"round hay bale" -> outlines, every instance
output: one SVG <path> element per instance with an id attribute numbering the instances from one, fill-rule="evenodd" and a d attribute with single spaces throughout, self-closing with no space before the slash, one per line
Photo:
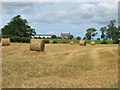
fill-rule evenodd
<path id="1" fill-rule="evenodd" d="M 30 44 L 30 50 L 33 51 L 44 51 L 45 47 L 45 43 L 43 39 L 31 39 Z"/>
<path id="2" fill-rule="evenodd" d="M 79 45 L 82 46 L 86 46 L 86 41 L 84 40 L 80 40 L 80 41 Z"/>
<path id="3" fill-rule="evenodd" d="M 49 40 L 49 44 L 53 44 L 55 42 L 53 40 Z"/>
<path id="4" fill-rule="evenodd" d="M 2 38 L 2 46 L 9 46 L 10 44 L 10 38 Z"/>
<path id="5" fill-rule="evenodd" d="M 90 41 L 92 42 L 89 44 L 94 45 L 97 43 L 95 41 Z"/>
<path id="6" fill-rule="evenodd" d="M 74 43 L 74 41 L 70 41 L 70 44 L 73 45 Z"/>

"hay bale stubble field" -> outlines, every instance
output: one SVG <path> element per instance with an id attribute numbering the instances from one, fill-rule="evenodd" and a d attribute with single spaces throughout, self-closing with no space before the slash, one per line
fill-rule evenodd
<path id="1" fill-rule="evenodd" d="M 2 57 L 2 73 L 3 75 L 2 82 L 3 87 L 19 87 L 21 88 L 26 87 L 47 88 L 51 87 L 56 88 L 85 88 L 91 87 L 90 88 L 100 87 L 104 88 L 109 87 L 117 87 L 118 85 L 118 45 L 111 45 L 113 44 L 105 45 L 100 45 L 100 44 L 93 46 L 89 45 L 85 46 L 80 46 L 77 44 L 72 45 L 66 44 L 46 44 L 46 48 L 44 52 L 40 52 L 30 51 L 29 48 L 29 44 L 15 43 L 11 43 L 11 45 L 6 47 L 2 47 L 2 52 L 3 50 Z"/>

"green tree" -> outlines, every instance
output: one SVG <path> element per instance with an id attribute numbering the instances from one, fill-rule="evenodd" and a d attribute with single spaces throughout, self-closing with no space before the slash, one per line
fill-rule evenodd
<path id="1" fill-rule="evenodd" d="M 79 36 L 75 39 L 80 40 L 81 40 L 81 36 L 80 38 Z"/>
<path id="2" fill-rule="evenodd" d="M 59 39 L 61 39 L 61 36 L 56 37 Z"/>
<path id="3" fill-rule="evenodd" d="M 75 36 L 71 35 L 70 34 L 69 39 L 73 39 L 74 37 Z"/>
<path id="4" fill-rule="evenodd" d="M 113 42 L 114 43 L 118 43 L 120 38 L 120 26 L 117 27 L 116 25 L 116 21 L 115 20 L 111 20 L 108 25 L 107 33 L 107 37 L 110 41 L 112 38 Z"/>
<path id="5" fill-rule="evenodd" d="M 25 37 L 29 37 L 36 34 L 35 29 L 31 28 L 28 24 L 27 20 L 26 19 L 22 19 L 20 15 L 16 15 L 18 16 L 13 17 L 9 23 L 6 24 L 8 25 L 6 25 L 1 29 L 2 31 L 2 35 L 6 35 L 15 36 Z"/>
<path id="6" fill-rule="evenodd" d="M 85 35 L 87 40 L 89 40 L 93 39 L 93 36 L 94 38 L 97 33 L 96 31 L 98 31 L 94 28 L 90 28 L 86 30 L 86 34 Z"/>
<path id="7" fill-rule="evenodd" d="M 113 31 L 112 32 L 112 37 L 113 43 L 119 43 L 120 39 L 120 26 L 117 27 L 119 28 L 115 27 L 117 28 Z"/>
<path id="8" fill-rule="evenodd" d="M 102 27 L 100 28 L 101 34 L 101 39 L 106 40 L 107 34 L 106 36 L 107 28 L 106 27 Z"/>
<path id="9" fill-rule="evenodd" d="M 56 35 L 52 35 L 51 38 L 53 39 L 57 39 L 57 36 Z"/>
<path id="10" fill-rule="evenodd" d="M 100 40 L 100 38 L 97 38 L 97 40 Z"/>
<path id="11" fill-rule="evenodd" d="M 83 40 L 86 40 L 86 37 L 83 37 Z"/>
<path id="12" fill-rule="evenodd" d="M 45 37 L 42 38 L 45 39 Z"/>
<path id="13" fill-rule="evenodd" d="M 112 38 L 112 33 L 115 29 L 115 20 L 111 20 L 108 25 L 107 34 L 107 39 L 111 40 Z"/>

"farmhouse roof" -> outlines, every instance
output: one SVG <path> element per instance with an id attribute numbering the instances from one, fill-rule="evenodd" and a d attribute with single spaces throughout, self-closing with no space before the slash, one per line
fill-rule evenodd
<path id="1" fill-rule="evenodd" d="M 37 34 L 34 36 L 52 36 L 54 34 Z"/>

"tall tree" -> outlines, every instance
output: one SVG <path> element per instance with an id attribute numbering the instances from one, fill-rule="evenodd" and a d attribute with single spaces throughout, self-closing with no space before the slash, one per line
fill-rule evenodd
<path id="1" fill-rule="evenodd" d="M 107 34 L 107 38 L 111 40 L 112 38 L 113 42 L 117 42 L 116 43 L 119 41 L 120 37 L 120 31 L 119 27 L 120 29 L 119 25 L 117 28 L 116 23 L 116 21 L 115 20 L 111 20 L 108 25 Z"/>
<path id="2" fill-rule="evenodd" d="M 90 40 L 94 38 L 92 37 L 95 37 L 97 33 L 96 31 L 98 31 L 94 28 L 90 28 L 86 30 L 86 34 L 85 35 L 87 40 Z"/>
<path id="3" fill-rule="evenodd" d="M 112 37 L 113 43 L 119 43 L 120 39 L 120 26 L 117 27 L 119 28 L 115 27 L 117 28 L 113 31 L 112 32 Z"/>
<path id="4" fill-rule="evenodd" d="M 102 27 L 100 28 L 101 34 L 101 39 L 106 40 L 107 34 L 106 36 L 107 28 L 106 27 Z"/>
<path id="5" fill-rule="evenodd" d="M 111 20 L 108 25 L 107 34 L 107 39 L 111 40 L 112 38 L 112 30 L 114 30 L 115 24 L 115 20 Z"/>
<path id="6" fill-rule="evenodd" d="M 8 25 L 6 25 L 1 29 L 2 31 L 2 35 L 6 35 L 15 36 L 25 37 L 29 37 L 36 34 L 35 29 L 31 28 L 31 26 L 29 26 L 27 20 L 26 19 L 22 19 L 20 15 L 16 15 L 18 16 L 13 17 L 9 23 L 6 24 Z"/>

